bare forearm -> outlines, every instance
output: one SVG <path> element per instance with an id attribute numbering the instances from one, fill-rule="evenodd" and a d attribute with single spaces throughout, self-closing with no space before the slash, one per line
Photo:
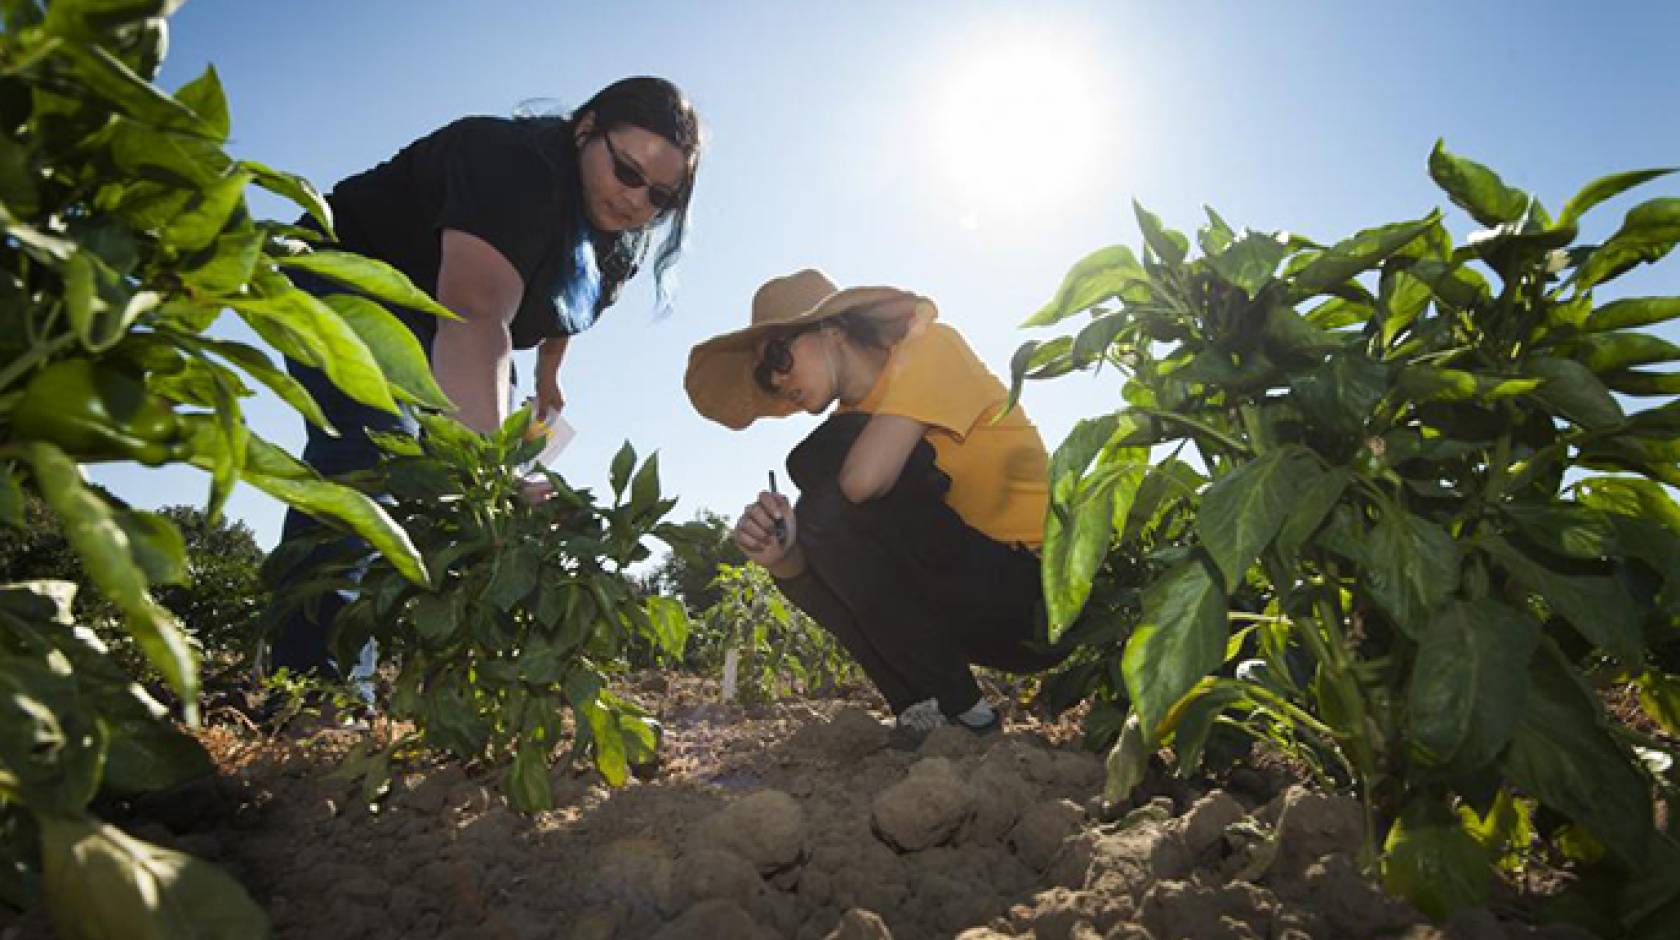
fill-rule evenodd
<path id="1" fill-rule="evenodd" d="M 570 339 L 569 335 L 544 339 L 539 346 L 537 355 L 539 375 L 544 376 L 557 376 L 568 347 Z"/>
<path id="2" fill-rule="evenodd" d="M 511 339 L 507 326 L 494 317 L 477 317 L 454 321 L 441 321 L 433 345 L 433 369 L 440 386 L 457 406 L 456 418 L 479 433 L 495 433 L 505 419 L 510 382 Z"/>

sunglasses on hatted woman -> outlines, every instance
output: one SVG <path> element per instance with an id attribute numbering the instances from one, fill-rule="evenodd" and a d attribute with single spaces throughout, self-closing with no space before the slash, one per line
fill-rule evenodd
<path id="1" fill-rule="evenodd" d="M 651 183 L 640 169 L 625 159 L 614 145 L 610 134 L 602 132 L 601 136 L 612 161 L 614 175 L 620 184 L 631 189 L 646 188 L 649 202 L 654 208 L 662 212 L 671 210 L 679 204 L 681 196 L 679 192 L 664 186 Z"/>
<path id="2" fill-rule="evenodd" d="M 772 395 L 780 394 L 773 383 L 774 377 L 786 375 L 791 369 L 793 364 L 791 345 L 800 333 L 795 333 L 775 337 L 766 342 L 754 369 L 753 376 L 756 384 L 765 392 Z"/>

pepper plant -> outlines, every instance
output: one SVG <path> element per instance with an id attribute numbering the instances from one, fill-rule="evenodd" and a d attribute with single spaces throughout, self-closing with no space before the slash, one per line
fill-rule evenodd
<path id="1" fill-rule="evenodd" d="M 276 352 L 318 367 L 355 399 L 394 412 L 400 403 L 448 407 L 407 330 L 369 297 L 449 315 L 387 265 L 316 247 L 333 226 L 329 206 L 307 180 L 225 152 L 231 124 L 228 103 L 213 67 L 170 95 L 153 84 L 166 47 L 169 0 L 6 0 L 0 4 L 0 317 L 0 522 L 17 526 L 29 491 L 56 514 L 92 585 L 121 615 L 128 637 L 165 680 L 187 725 L 197 723 L 198 662 L 179 624 L 154 598 L 153 588 L 183 580 L 183 539 L 164 515 L 122 508 L 83 483 L 83 465 L 96 463 L 191 464 L 210 474 L 208 513 L 214 519 L 239 480 L 368 540 L 414 583 L 428 583 L 425 566 L 409 539 L 378 504 L 356 490 L 328 481 L 249 431 L 239 403 L 259 384 L 320 426 L 322 410 L 266 350 L 213 335 L 212 326 L 230 309 Z M 99 791 L 156 789 L 209 769 L 202 748 L 175 729 L 167 710 L 113 664 L 105 647 L 70 616 L 68 589 L 59 581 L 0 586 L 0 827 L 8 832 L 0 898 L 19 907 L 37 902 L 43 884 L 60 936 L 259 936 L 265 920 L 234 882 L 211 866 L 133 839 L 88 814 L 88 803 Z M 294 201 L 314 218 L 314 229 L 253 218 L 244 195 L 252 184 Z M 344 285 L 348 293 L 321 301 L 291 286 L 288 270 L 310 270 Z"/>
<path id="2" fill-rule="evenodd" d="M 375 797 L 387 782 L 391 758 L 415 742 L 446 751 L 463 761 L 509 761 L 503 783 L 513 805 L 526 812 L 553 808 L 548 774 L 553 753 L 566 737 L 565 714 L 572 715 L 574 753 L 588 752 L 609 785 L 621 785 L 632 765 L 651 762 L 658 742 L 657 726 L 640 708 L 607 690 L 609 673 L 620 667 L 632 636 L 680 659 L 688 632 L 688 617 L 680 601 L 662 596 L 639 597 L 624 569 L 648 557 L 648 535 L 680 543 L 691 536 L 687 527 L 662 522 L 676 500 L 660 498 L 657 454 L 637 465 L 635 451 L 626 443 L 611 464 L 612 506 L 599 506 L 591 493 L 548 473 L 554 496 L 533 505 L 521 496 L 524 466 L 541 450 L 541 440 L 526 440 L 531 415 L 522 409 L 495 435 L 483 436 L 444 416 L 423 416 L 420 436 L 374 435 L 386 455 L 367 486 L 390 496 L 392 513 L 410 533 L 435 579 L 430 587 L 417 585 L 390 558 L 376 558 L 359 578 L 360 594 L 335 617 L 332 644 L 339 662 L 352 662 L 370 638 L 398 671 L 382 706 L 392 720 L 414 724 L 414 734 L 357 752 L 347 769 Z M 318 570 L 301 576 L 293 603 L 305 603 L 307 595 L 351 586 L 349 569 L 358 562 L 323 559 Z M 304 540 L 285 550 L 308 548 Z"/>
<path id="3" fill-rule="evenodd" d="M 1595 297 L 1626 270 L 1661 259 L 1680 238 L 1680 198 L 1640 202 L 1602 243 L 1580 243 L 1579 219 L 1597 204 L 1669 171 L 1628 172 L 1591 182 L 1555 215 L 1487 168 L 1437 146 L 1428 159 L 1432 179 L 1483 228 L 1456 246 L 1439 213 L 1365 230 L 1328 247 L 1280 233 L 1233 229 L 1210 209 L 1193 259 L 1188 238 L 1138 206 L 1142 257 L 1119 245 L 1082 259 L 1029 327 L 1091 314 L 1078 333 L 1022 346 L 1013 363 L 1014 381 L 1111 366 L 1124 377 L 1119 410 L 1080 421 L 1054 455 L 1043 577 L 1053 636 L 1075 621 L 1105 560 L 1138 552 L 1139 520 L 1187 508 L 1194 538 L 1153 550 L 1139 618 L 1120 659 L 1131 715 L 1110 759 L 1111 795 L 1124 795 L 1155 748 L 1168 744 L 1193 761 L 1215 720 L 1290 730 L 1301 749 L 1355 788 L 1367 809 L 1369 862 L 1379 854 L 1386 883 L 1436 915 L 1485 899 L 1495 863 L 1526 842 L 1536 806 L 1569 821 L 1567 834 L 1602 847 L 1614 929 L 1640 935 L 1680 913 L 1680 850 L 1654 826 L 1653 789 L 1675 806 L 1666 744 L 1607 714 L 1594 690 L 1605 683 L 1637 682 L 1652 721 L 1677 734 L 1677 679 L 1658 668 L 1658 653 L 1680 638 L 1680 511 L 1667 488 L 1680 483 L 1680 374 L 1647 367 L 1680 360 L 1680 348 L 1642 328 L 1680 317 L 1680 297 Z M 1249 628 L 1257 656 L 1234 676 L 1213 676 Z M 1178 458 L 1195 458 L 1209 483 L 1186 487 Z M 1233 594 L 1259 591 L 1260 613 L 1232 613 Z"/>
<path id="4" fill-rule="evenodd" d="M 708 672 L 722 670 L 732 651 L 736 658 L 737 694 L 744 705 L 765 705 L 797 690 L 809 694 L 833 689 L 860 676 L 859 667 L 837 639 L 785 599 L 764 567 L 749 562 L 741 565 L 720 564 L 710 586 L 719 599 L 704 611 L 691 639 L 688 662 Z"/>

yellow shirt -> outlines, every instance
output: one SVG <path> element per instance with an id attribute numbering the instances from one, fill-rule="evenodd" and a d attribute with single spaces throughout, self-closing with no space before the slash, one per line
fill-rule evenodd
<path id="1" fill-rule="evenodd" d="M 1040 435 L 1019 405 L 994 425 L 991 420 L 1008 402 L 1008 388 L 988 370 L 959 333 L 945 323 L 922 321 L 895 346 L 878 380 L 864 400 L 841 410 L 904 416 L 930 426 L 924 437 L 934 447 L 937 465 L 952 479 L 946 501 L 967 524 L 998 541 L 1040 547 L 1048 499 L 1048 457 Z"/>

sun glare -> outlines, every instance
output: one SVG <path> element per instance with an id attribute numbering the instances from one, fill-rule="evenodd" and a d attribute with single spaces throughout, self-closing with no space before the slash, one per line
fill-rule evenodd
<path id="1" fill-rule="evenodd" d="M 936 115 L 936 155 L 948 180 L 956 188 L 964 225 L 975 226 L 988 212 L 1019 212 L 1054 208 L 1084 189 L 1100 186 L 1103 130 L 1109 118 L 1090 86 L 1091 77 L 1076 52 L 1047 43 L 1005 42 L 968 51 L 947 77 Z"/>

